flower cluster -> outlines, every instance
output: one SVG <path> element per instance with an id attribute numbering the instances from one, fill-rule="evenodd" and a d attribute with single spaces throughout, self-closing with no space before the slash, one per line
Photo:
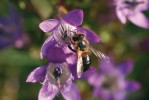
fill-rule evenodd
<path id="1" fill-rule="evenodd" d="M 47 40 L 44 43 L 41 50 L 41 59 L 48 58 L 48 60 L 49 64 L 46 66 L 42 66 L 37 68 L 28 76 L 27 81 L 28 82 L 37 82 L 43 80 L 44 80 L 43 85 L 39 93 L 39 100 L 45 100 L 46 97 L 49 100 L 53 99 L 58 92 L 60 92 L 65 99 L 68 100 L 80 100 L 80 96 L 79 92 L 73 82 L 74 79 L 78 79 L 77 73 L 76 72 L 77 58 L 77 54 L 72 52 L 68 47 L 70 43 L 70 41 L 67 42 L 64 37 L 63 33 L 68 30 L 71 31 L 69 35 L 70 38 L 72 36 L 71 32 L 79 31 L 83 32 L 86 38 L 88 39 L 89 43 L 96 43 L 100 41 L 99 37 L 93 32 L 87 29 L 86 29 L 79 27 L 82 23 L 83 19 L 83 11 L 79 9 L 77 9 L 70 12 L 61 18 L 59 19 L 50 19 L 42 22 L 39 26 L 44 32 L 51 32 L 51 36 L 49 36 Z M 84 73 L 81 78 L 86 78 L 95 71 L 91 66 L 89 70 Z"/>
<path id="2" fill-rule="evenodd" d="M 26 82 L 30 82 L 34 83 L 36 82 L 43 81 L 41 90 L 40 90 L 38 99 L 41 100 L 53 100 L 54 97 L 59 93 L 61 93 L 64 99 L 67 100 L 81 100 L 80 94 L 77 88 L 73 82 L 74 80 L 79 79 L 88 79 L 89 83 L 94 86 L 94 94 L 97 96 L 99 93 L 101 97 L 102 95 L 104 99 L 109 100 L 110 97 L 114 98 L 114 100 L 122 100 L 121 98 L 125 97 L 125 94 L 128 89 L 131 90 L 135 89 L 135 90 L 139 88 L 139 84 L 134 82 L 130 82 L 125 80 L 125 74 L 131 71 L 132 67 L 133 66 L 129 66 L 129 62 L 124 63 L 124 66 L 123 63 L 119 69 L 113 67 L 111 63 L 108 63 L 104 61 L 102 62 L 100 67 L 101 71 L 100 72 L 96 72 L 96 70 L 92 67 L 91 67 L 85 72 L 84 72 L 82 76 L 78 78 L 77 69 L 76 67 L 78 63 L 78 56 L 76 52 L 73 52 L 73 48 L 70 48 L 72 44 L 71 38 L 73 38 L 76 33 L 81 32 L 85 38 L 89 41 L 89 44 L 97 43 L 100 42 L 100 38 L 92 31 L 84 28 L 78 27 L 82 24 L 83 18 L 83 12 L 81 9 L 77 9 L 71 11 L 65 15 L 61 18 L 57 19 L 51 19 L 41 22 L 39 26 L 42 31 L 47 32 L 51 32 L 51 34 L 44 43 L 41 49 L 41 59 L 47 58 L 48 60 L 48 64 L 44 66 L 39 67 L 32 71 L 29 75 Z M 119 98 L 115 95 L 119 93 Z M 88 61 L 88 58 L 85 60 Z"/>

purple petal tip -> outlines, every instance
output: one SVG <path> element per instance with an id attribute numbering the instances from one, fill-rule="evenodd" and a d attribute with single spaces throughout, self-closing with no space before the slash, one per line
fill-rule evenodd
<path id="1" fill-rule="evenodd" d="M 60 21 L 56 19 L 48 19 L 50 20 L 46 20 L 42 22 L 39 24 L 39 28 L 44 32 L 50 32 L 54 29 L 59 25 Z"/>
<path id="2" fill-rule="evenodd" d="M 37 82 L 41 80 L 45 77 L 46 73 L 46 68 L 48 67 L 44 66 L 40 66 L 42 67 L 39 67 L 33 70 L 28 76 L 26 82 L 30 82 L 33 83 Z"/>
<path id="3" fill-rule="evenodd" d="M 71 24 L 72 25 L 76 26 L 80 26 L 82 24 L 83 18 L 83 11 L 80 9 L 77 9 L 73 10 L 67 13 L 62 19 Z"/>
<path id="4" fill-rule="evenodd" d="M 131 80 L 127 82 L 127 89 L 129 92 L 138 90 L 142 87 L 141 86 L 138 82 L 134 81 L 131 81 Z"/>

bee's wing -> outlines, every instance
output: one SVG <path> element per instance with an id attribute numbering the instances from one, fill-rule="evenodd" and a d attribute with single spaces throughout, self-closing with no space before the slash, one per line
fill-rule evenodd
<path id="1" fill-rule="evenodd" d="M 77 74 L 78 78 L 82 78 L 81 77 L 83 73 L 83 69 L 82 66 L 83 68 L 83 63 L 81 54 L 78 54 L 77 69 Z"/>
<path id="2" fill-rule="evenodd" d="M 110 62 L 110 58 L 105 54 L 97 50 L 91 46 L 90 47 L 91 51 L 93 52 L 98 59 L 99 60 L 100 59 L 105 61 L 109 63 Z"/>

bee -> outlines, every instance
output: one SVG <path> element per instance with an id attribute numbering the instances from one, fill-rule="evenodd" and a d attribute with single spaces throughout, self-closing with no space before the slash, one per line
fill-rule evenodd
<path id="1" fill-rule="evenodd" d="M 71 51 L 77 54 L 77 75 L 79 79 L 85 71 L 86 72 L 89 68 L 91 64 L 91 52 L 93 52 L 98 59 L 98 60 L 100 59 L 104 60 L 108 62 L 110 62 L 110 58 L 108 56 L 101 52 L 95 49 L 91 46 L 90 47 L 89 42 L 83 33 L 79 32 L 75 30 L 74 31 L 70 30 L 68 29 L 70 28 L 65 28 L 62 24 L 61 27 L 61 41 L 62 39 Z"/>
<path id="2" fill-rule="evenodd" d="M 110 58 L 103 53 L 95 49 L 91 46 L 89 45 L 89 41 L 87 39 L 84 35 L 83 33 L 77 32 L 79 33 L 75 33 L 75 34 L 72 38 L 73 42 L 72 43 L 74 47 L 74 48 L 73 50 L 71 46 L 68 46 L 68 48 L 74 52 L 76 52 L 78 56 L 77 67 L 77 74 L 78 78 L 80 78 L 84 72 L 88 70 L 91 64 L 91 58 L 90 56 L 92 51 L 98 59 L 100 59 L 104 60 L 108 62 L 110 61 Z"/>

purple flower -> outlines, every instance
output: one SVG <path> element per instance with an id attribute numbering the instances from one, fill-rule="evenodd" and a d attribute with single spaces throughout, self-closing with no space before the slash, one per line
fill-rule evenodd
<path id="1" fill-rule="evenodd" d="M 22 16 L 19 14 L 17 12 L 15 8 L 12 4 L 9 3 L 8 6 L 8 11 L 9 9 L 8 16 L 0 16 L 0 34 L 1 32 L 0 37 L 0 48 L 3 48 L 14 45 L 15 47 L 20 48 L 25 45 L 24 44 L 27 40 L 28 42 L 28 38 L 23 29 L 22 24 Z"/>
<path id="2" fill-rule="evenodd" d="M 147 18 L 143 13 L 142 11 L 144 11 L 148 9 L 149 9 L 149 1 L 147 0 L 114 0 L 114 1 L 116 5 L 116 12 L 117 16 L 122 23 L 125 24 L 127 20 L 127 19 L 133 23 L 134 24 L 140 27 L 145 28 L 149 28 L 149 19 L 147 19 Z"/>
<path id="3" fill-rule="evenodd" d="M 62 32 L 69 31 L 70 34 L 66 34 L 70 37 L 72 37 L 72 34 L 70 33 L 78 31 L 83 33 L 86 37 L 88 39 L 89 43 L 96 43 L 100 41 L 99 37 L 93 32 L 87 29 L 86 29 L 79 27 L 82 23 L 83 19 L 83 11 L 80 9 L 77 9 L 73 10 L 68 13 L 61 18 L 57 19 L 52 19 L 46 20 L 40 23 L 39 27 L 41 27 L 39 28 L 45 32 L 49 32 L 53 33 L 51 35 L 44 43 L 41 50 L 41 57 L 42 59 L 48 56 L 46 55 L 49 55 L 50 49 L 48 48 L 53 48 L 51 47 L 55 44 L 56 45 L 62 45 L 59 47 L 63 49 L 63 47 L 65 48 L 63 52 L 66 50 L 66 51 L 70 51 L 71 50 L 67 50 L 66 46 L 69 46 L 66 44 L 70 44 L 72 43 L 68 43 L 69 41 L 66 43 L 66 41 L 64 41 L 64 36 L 63 38 Z M 57 52 L 57 53 L 54 54 L 61 55 L 61 53 L 59 53 Z M 53 54 L 49 56 L 51 56 L 52 57 L 56 55 Z"/>
<path id="4" fill-rule="evenodd" d="M 60 63 L 67 62 L 69 64 L 74 64 L 72 63 L 76 62 L 76 54 L 72 53 L 71 49 L 70 51 L 69 48 L 66 46 L 59 46 L 53 35 L 49 37 L 48 38 L 44 43 L 42 47 L 41 54 L 41 58 L 46 57 L 47 57 L 49 62 L 56 63 Z"/>
<path id="5" fill-rule="evenodd" d="M 126 61 L 122 63 L 116 67 L 111 63 L 108 63 L 104 61 L 101 61 L 100 68 L 99 66 L 100 71 L 99 71 L 95 74 L 94 74 L 90 77 L 89 77 L 88 81 L 94 88 L 94 95 L 97 96 L 101 96 L 103 100 L 125 100 L 126 98 L 126 94 L 129 92 L 134 91 L 140 89 L 140 87 L 139 83 L 131 80 L 127 80 L 125 79 L 127 74 L 128 74 L 132 71 L 133 67 L 132 65 L 132 61 Z"/>
<path id="6" fill-rule="evenodd" d="M 55 96 L 59 93 L 61 93 L 65 100 L 81 100 L 79 91 L 78 90 L 74 83 L 72 82 L 73 78 L 71 73 L 70 73 L 68 69 L 68 65 L 64 63 L 55 64 L 51 63 L 47 66 L 42 66 L 37 68 L 30 73 L 26 81 L 27 82 L 31 82 L 33 83 L 38 82 L 42 80 L 44 80 L 38 96 L 38 100 L 53 100 Z"/>
<path id="7" fill-rule="evenodd" d="M 42 49 L 46 50 L 42 53 L 48 57 L 48 62 L 55 63 L 67 63 L 69 67 L 69 69 L 72 74 L 74 78 L 74 79 L 78 79 L 78 77 L 76 71 L 77 58 L 77 54 L 72 52 L 67 46 L 59 46 L 54 38 L 54 36 L 50 36 L 45 42 L 42 48 Z M 91 67 L 82 75 L 81 79 L 87 78 L 89 76 L 96 71 L 95 70 L 93 67 Z M 49 41 L 51 42 L 47 42 L 47 40 Z"/>
<path id="8" fill-rule="evenodd" d="M 67 62 L 65 63 L 69 64 L 69 68 L 72 73 L 76 80 L 77 78 L 76 73 L 77 55 L 77 54 L 71 51 L 67 46 L 72 44 L 71 41 L 68 40 L 73 37 L 74 33 L 74 32 L 78 32 L 78 31 L 84 34 L 88 40 L 90 44 L 92 43 L 96 43 L 100 41 L 99 37 L 93 32 L 90 30 L 79 27 L 82 23 L 83 19 L 83 11 L 79 9 L 75 9 L 77 10 L 73 10 L 68 13 L 61 18 L 57 19 L 52 19 L 46 20 L 40 23 L 39 27 L 45 32 L 51 32 L 51 34 L 48 38 L 44 43 L 41 50 L 41 59 L 45 58 L 47 57 L 49 62 L 56 63 L 62 63 Z M 68 32 L 67 36 L 71 38 L 65 38 L 67 37 L 63 34 L 66 32 Z M 83 77 L 86 77 L 88 73 L 90 73 L 90 71 L 88 71 L 85 76 L 84 74 Z M 73 70 L 70 69 L 75 69 Z M 72 66 L 74 67 L 71 67 Z"/>

